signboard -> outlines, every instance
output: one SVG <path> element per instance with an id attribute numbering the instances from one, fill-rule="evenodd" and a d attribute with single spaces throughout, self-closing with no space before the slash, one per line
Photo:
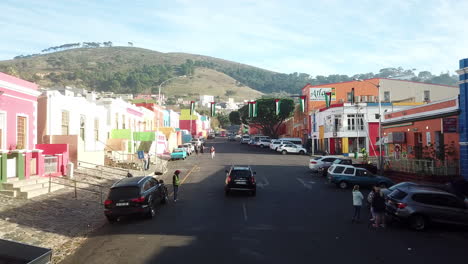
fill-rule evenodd
<path id="1" fill-rule="evenodd" d="M 309 91 L 310 94 L 309 95 L 310 101 L 325 101 L 325 95 L 327 92 L 331 92 L 331 101 L 336 101 L 336 97 L 335 88 L 330 88 L 324 87 L 322 88 L 310 88 Z"/>
<path id="2" fill-rule="evenodd" d="M 443 128 L 442 127 L 443 131 L 441 132 L 446 133 L 455 133 L 457 132 L 457 128 L 458 122 L 457 118 L 443 118 L 442 124 Z"/>
<path id="3" fill-rule="evenodd" d="M 388 143 L 394 143 L 392 144 L 401 143 L 406 143 L 406 141 L 405 132 L 391 132 L 389 133 L 388 134 Z"/>
<path id="4" fill-rule="evenodd" d="M 138 159 L 144 159 L 144 152 L 142 151 L 137 151 L 138 157 Z"/>

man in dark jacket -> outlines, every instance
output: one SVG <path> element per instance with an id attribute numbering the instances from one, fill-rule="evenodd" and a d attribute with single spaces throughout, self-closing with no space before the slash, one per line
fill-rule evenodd
<path id="1" fill-rule="evenodd" d="M 179 174 L 180 176 L 180 170 L 176 170 L 174 173 L 173 178 L 173 182 L 174 198 L 174 202 L 177 202 L 178 190 L 180 183 Z"/>
<path id="2" fill-rule="evenodd" d="M 373 226 L 376 227 L 385 227 L 385 210 L 386 208 L 384 195 L 381 191 L 380 188 L 376 188 L 376 191 L 372 200 L 372 205 L 371 203 L 374 212 L 375 218 L 375 222 Z"/>

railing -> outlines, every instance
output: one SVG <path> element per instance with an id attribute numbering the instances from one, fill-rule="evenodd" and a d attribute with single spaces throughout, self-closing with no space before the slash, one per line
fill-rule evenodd
<path id="1" fill-rule="evenodd" d="M 110 176 L 108 177 L 117 176 L 126 176 L 128 172 L 132 170 L 115 167 L 112 167 L 95 164 L 87 162 L 79 161 L 78 160 L 78 164 L 77 168 L 79 172 L 84 174 L 96 177 L 103 177 Z"/>
<path id="2" fill-rule="evenodd" d="M 57 157 L 55 156 L 46 156 L 44 159 L 44 171 L 46 174 L 53 173 L 57 172 L 58 170 L 58 164 Z"/>
<path id="3" fill-rule="evenodd" d="M 348 132 L 365 131 L 365 126 L 363 125 L 360 126 L 357 125 L 353 126 L 325 126 L 324 132 Z"/>
<path id="4" fill-rule="evenodd" d="M 430 159 L 409 159 L 405 158 L 397 159 L 393 157 L 383 157 L 384 169 L 399 172 L 414 173 L 412 174 L 427 175 L 450 176 L 455 176 L 459 175 L 459 162 L 456 160 L 443 160 L 445 161 Z M 378 157 L 369 157 L 369 161 L 373 163 L 378 164 Z"/>
<path id="5" fill-rule="evenodd" d="M 77 199 L 78 197 L 78 190 L 90 192 L 99 195 L 99 203 L 102 204 L 103 202 L 103 190 L 104 188 L 108 189 L 108 186 L 101 185 L 99 184 L 95 184 L 83 181 L 79 181 L 75 179 L 69 179 L 62 177 L 54 177 L 48 176 L 49 178 L 48 184 L 49 192 L 50 194 L 52 187 L 52 185 L 60 185 L 73 188 L 74 192 L 73 198 Z"/>

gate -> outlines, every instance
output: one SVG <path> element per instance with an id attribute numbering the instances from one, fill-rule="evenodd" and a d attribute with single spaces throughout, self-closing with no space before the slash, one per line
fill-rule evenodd
<path id="1" fill-rule="evenodd" d="M 54 173 L 58 171 L 57 168 L 58 168 L 57 161 L 57 157 L 53 156 L 46 156 L 44 159 L 44 164 L 45 164 L 44 168 L 44 172 L 47 174 Z"/>

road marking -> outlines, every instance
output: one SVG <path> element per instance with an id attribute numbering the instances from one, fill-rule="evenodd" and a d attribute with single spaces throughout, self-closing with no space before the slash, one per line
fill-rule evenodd
<path id="1" fill-rule="evenodd" d="M 308 189 L 312 189 L 312 186 L 304 181 L 304 180 L 300 178 L 295 178 L 302 184 L 303 184 L 304 187 Z"/>
<path id="2" fill-rule="evenodd" d="M 244 219 L 246 222 L 248 219 L 247 212 L 245 203 L 243 203 L 243 207 Z"/>

